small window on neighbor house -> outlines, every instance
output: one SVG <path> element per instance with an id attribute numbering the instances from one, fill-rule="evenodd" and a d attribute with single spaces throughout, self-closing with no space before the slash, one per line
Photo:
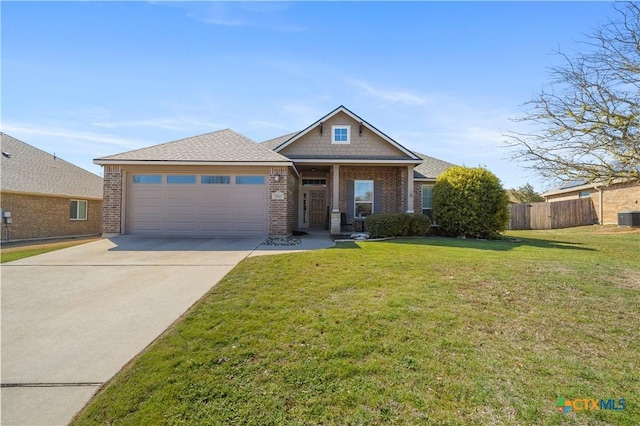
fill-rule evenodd
<path id="1" fill-rule="evenodd" d="M 586 191 L 581 191 L 579 194 L 579 198 L 589 198 L 591 193 L 591 191 L 589 190 L 584 190 Z"/>
<path id="2" fill-rule="evenodd" d="M 70 220 L 87 220 L 87 208 L 88 202 L 83 200 L 70 200 Z"/>
<path id="3" fill-rule="evenodd" d="M 201 176 L 201 183 L 204 184 L 230 184 L 230 176 L 224 176 L 208 175 L 205 175 Z"/>
<path id="4" fill-rule="evenodd" d="M 333 125 L 332 128 L 332 144 L 350 144 L 350 126 L 337 126 Z"/>
<path id="5" fill-rule="evenodd" d="M 139 175 L 135 174 L 137 175 L 133 175 L 133 183 L 138 184 L 161 184 L 162 182 L 162 175 Z"/>
<path id="6" fill-rule="evenodd" d="M 264 176 L 236 176 L 236 184 L 260 185 L 262 185 L 266 182 Z"/>
<path id="7" fill-rule="evenodd" d="M 167 184 L 195 184 L 196 182 L 196 176 L 194 175 L 168 175 L 167 178 Z"/>

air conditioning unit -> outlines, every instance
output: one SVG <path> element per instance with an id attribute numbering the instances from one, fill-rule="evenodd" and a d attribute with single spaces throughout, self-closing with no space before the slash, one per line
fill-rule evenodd
<path id="1" fill-rule="evenodd" d="M 618 213 L 618 225 L 621 226 L 636 227 L 640 227 L 640 211 L 623 211 Z"/>

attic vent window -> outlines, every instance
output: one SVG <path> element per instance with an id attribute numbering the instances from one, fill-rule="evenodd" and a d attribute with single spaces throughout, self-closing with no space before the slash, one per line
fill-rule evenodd
<path id="1" fill-rule="evenodd" d="M 333 125 L 332 128 L 332 144 L 350 144 L 350 126 L 345 126 Z"/>

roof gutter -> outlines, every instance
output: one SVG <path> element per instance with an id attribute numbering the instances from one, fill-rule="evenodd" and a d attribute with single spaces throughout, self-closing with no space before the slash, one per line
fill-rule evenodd
<path id="1" fill-rule="evenodd" d="M 419 164 L 423 163 L 423 160 L 415 160 L 411 159 L 405 160 L 398 159 L 396 160 L 386 160 L 364 159 L 293 159 L 293 162 L 298 163 L 328 164 L 385 164 L 390 165 L 394 164 L 401 165 Z"/>
<path id="2" fill-rule="evenodd" d="M 226 162 L 222 161 L 173 161 L 151 160 L 120 160 L 94 159 L 92 163 L 99 165 L 147 165 L 180 166 L 273 166 L 292 167 L 294 166 L 292 161 L 288 161 L 258 162 L 236 161 L 230 161 Z"/>

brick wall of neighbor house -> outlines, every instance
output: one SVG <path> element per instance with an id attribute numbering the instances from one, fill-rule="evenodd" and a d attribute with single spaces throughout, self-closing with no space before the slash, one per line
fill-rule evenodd
<path id="1" fill-rule="evenodd" d="M 297 221 L 297 188 L 298 186 L 297 177 L 294 172 L 286 167 L 273 167 L 270 172 L 269 181 L 269 235 L 274 236 L 290 236 Z M 285 195 L 283 200 L 273 199 L 273 194 L 279 191 Z M 274 178 L 277 175 L 281 177 L 277 183 Z"/>
<path id="2" fill-rule="evenodd" d="M 121 234 L 121 214 L 125 214 L 122 211 L 122 194 L 123 184 L 122 180 L 123 176 L 121 167 L 112 165 L 104 165 L 103 192 L 102 230 L 103 234 Z"/>
<path id="3" fill-rule="evenodd" d="M 614 184 L 603 189 L 603 218 L 600 218 L 600 197 L 598 189 L 589 189 L 591 198 L 599 221 L 605 224 L 618 224 L 618 213 L 621 211 L 640 210 L 640 182 L 624 183 Z M 553 202 L 574 199 L 579 199 L 581 190 L 546 197 L 548 202 Z"/>
<path id="4" fill-rule="evenodd" d="M 618 224 L 618 213 L 622 211 L 640 211 L 640 182 L 630 182 L 611 185 L 603 190 L 603 224 Z M 594 201 L 595 208 L 599 214 L 599 208 L 597 191 L 592 190 L 591 197 Z"/>
<path id="5" fill-rule="evenodd" d="M 12 213 L 13 224 L 8 225 L 8 241 L 31 239 L 89 235 L 100 235 L 101 221 L 102 201 L 96 200 L 90 200 L 80 197 L 58 197 L 7 193 L 1 193 L 1 208 Z M 87 200 L 87 220 L 70 220 L 70 202 L 72 200 Z M 5 232 L 7 225 L 3 223 L 1 237 L 4 242 L 6 236 Z"/>
<path id="6" fill-rule="evenodd" d="M 340 168 L 339 196 L 340 204 L 340 212 L 347 212 L 346 205 L 347 181 L 354 180 L 367 180 L 382 181 L 382 206 L 383 212 L 405 212 L 407 203 L 407 167 L 366 167 L 344 166 Z"/>
<path id="7" fill-rule="evenodd" d="M 286 156 L 290 155 L 294 156 L 298 155 L 308 157 L 328 155 L 337 156 L 401 156 L 406 157 L 406 154 L 395 148 L 370 130 L 363 128 L 362 136 L 359 133 L 359 127 L 360 123 L 354 120 L 346 114 L 340 112 L 323 123 L 323 132 L 321 136 L 319 128 L 315 128 L 291 145 L 283 149 L 280 153 Z M 332 125 L 349 125 L 351 131 L 349 144 L 332 144 Z"/>

